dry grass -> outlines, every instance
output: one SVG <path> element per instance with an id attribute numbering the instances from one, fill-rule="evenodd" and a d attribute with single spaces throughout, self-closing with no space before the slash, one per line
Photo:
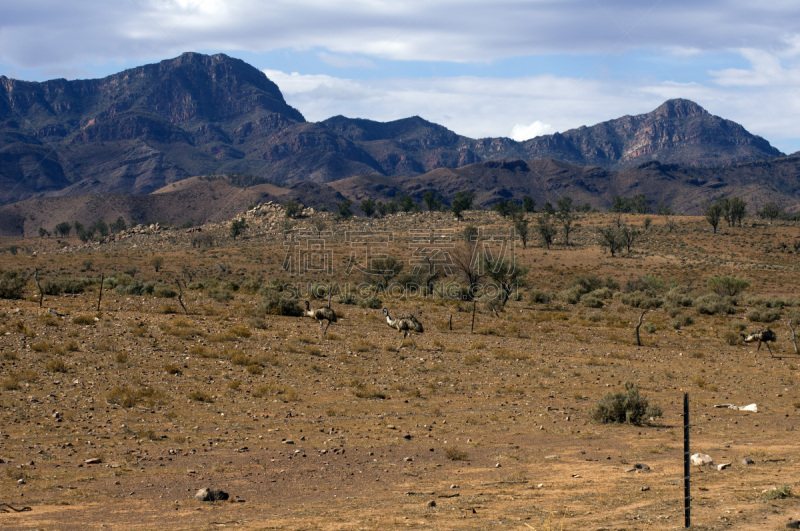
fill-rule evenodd
<path id="1" fill-rule="evenodd" d="M 690 393 L 693 420 L 692 443 L 720 462 L 734 462 L 731 471 L 698 471 L 694 524 L 700 528 L 776 529 L 783 526 L 794 498 L 777 496 L 763 504 L 762 492 L 793 485 L 800 468 L 793 456 L 800 395 L 796 388 L 798 362 L 784 323 L 795 307 L 783 306 L 783 319 L 770 323 L 779 334 L 773 356 L 739 342 L 739 332 L 752 329 L 746 301 L 731 314 L 703 314 L 691 306 L 648 309 L 643 347 L 636 346 L 632 330 L 641 312 L 614 296 L 595 309 L 556 297 L 578 276 L 613 277 L 621 286 L 648 273 L 687 288 L 696 300 L 709 276 L 737 275 L 750 281 L 746 300 L 770 308 L 776 298 L 798 301 L 796 254 L 775 252 L 777 242 L 800 240 L 800 227 L 783 225 L 734 228 L 724 238 L 710 234 L 701 219 L 679 218 L 675 232 L 654 231 L 636 254 L 612 258 L 595 244 L 589 226 L 612 222 L 601 214 L 581 216 L 573 247 L 517 249 L 520 260 L 532 266 L 520 301 L 512 300 L 498 317 L 478 304 L 475 334 L 470 333 L 472 304 L 402 293 L 378 295 L 394 312 L 418 314 L 427 329 L 397 352 L 399 335 L 386 327 L 379 309 L 355 307 L 323 339 L 308 318 L 255 314 L 261 295 L 244 285 L 319 282 L 316 274 L 290 276 L 282 269 L 283 241 L 251 237 L 226 243 L 223 226 L 215 248 L 180 248 L 154 239 L 153 248 L 169 249 L 161 273 L 146 265 L 152 256 L 145 238 L 73 252 L 46 251 L 13 257 L 14 267 L 47 267 L 64 277 L 76 276 L 87 258 L 95 271 L 119 272 L 138 264 L 137 279 L 161 284 L 184 272 L 176 264 L 191 264 L 192 279 L 182 294 L 189 314 L 166 312 L 163 298 L 105 293 L 102 312 L 95 312 L 96 292 L 46 297 L 58 315 L 39 309 L 35 298 L 0 302 L 0 408 L 8 420 L 2 427 L 5 481 L 36 510 L 3 518 L 25 520 L 23 527 L 206 528 L 214 522 L 260 522 L 269 514 L 271 526 L 292 529 L 417 527 L 427 529 L 556 528 L 673 529 L 682 526 L 681 498 L 675 482 L 681 468 L 682 392 Z M 632 380 L 665 414 L 656 427 L 612 426 L 591 421 L 591 407 Z M 247 503 L 217 504 L 210 512 L 191 495 L 210 479 Z M 401 230 L 385 251 L 406 261 L 411 257 L 411 237 Z M 467 223 L 505 231 L 509 222 L 487 213 L 470 213 Z M 230 287 L 235 299 L 208 297 L 209 280 Z M 350 250 L 343 236 L 330 244 L 335 257 L 348 257 Z M 758 414 L 713 407 L 720 404 L 745 405 L 757 401 Z M 417 230 L 427 215 L 391 218 Z M 648 473 L 625 473 L 637 461 L 651 465 Z M 331 279 L 343 285 L 352 280 L 339 269 Z M 758 461 L 752 468 L 737 465 L 745 455 Z M 769 254 L 749 241 L 772 241 Z M 11 257 L 0 254 L 0 266 L 12 264 Z M 167 231 L 164 237 L 180 237 L 181 231 Z M 99 466 L 84 462 L 101 455 Z"/>

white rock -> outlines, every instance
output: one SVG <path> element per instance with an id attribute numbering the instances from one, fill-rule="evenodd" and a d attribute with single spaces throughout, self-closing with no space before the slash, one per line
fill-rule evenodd
<path id="1" fill-rule="evenodd" d="M 695 466 L 713 465 L 713 459 L 707 454 L 697 453 L 690 456 L 690 463 Z"/>

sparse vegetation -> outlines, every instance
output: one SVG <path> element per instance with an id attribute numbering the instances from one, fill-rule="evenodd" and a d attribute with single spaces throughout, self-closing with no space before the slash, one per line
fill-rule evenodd
<path id="1" fill-rule="evenodd" d="M 640 396 L 639 387 L 629 381 L 625 386 L 625 392 L 609 393 L 591 410 L 590 417 L 594 420 L 601 423 L 625 423 L 637 425 L 641 425 L 650 419 L 662 416 L 664 411 L 658 406 L 651 406 L 646 398 Z"/>

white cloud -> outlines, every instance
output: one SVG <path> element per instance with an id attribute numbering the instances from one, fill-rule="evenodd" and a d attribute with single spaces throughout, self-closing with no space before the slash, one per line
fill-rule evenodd
<path id="1" fill-rule="evenodd" d="M 554 133 L 555 131 L 553 127 L 549 124 L 544 123 L 538 120 L 537 120 L 532 123 L 527 125 L 517 124 L 512 127 L 511 138 L 518 141 L 528 140 L 535 137 Z"/>

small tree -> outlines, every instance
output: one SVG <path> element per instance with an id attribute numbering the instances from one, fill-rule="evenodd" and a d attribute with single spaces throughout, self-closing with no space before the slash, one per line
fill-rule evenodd
<path id="1" fill-rule="evenodd" d="M 368 198 L 361 201 L 360 208 L 364 214 L 364 215 L 371 218 L 376 211 L 376 204 L 374 200 Z"/>
<path id="2" fill-rule="evenodd" d="M 433 190 L 429 190 L 424 192 L 422 196 L 423 201 L 430 212 L 431 211 L 437 211 L 441 209 L 442 205 L 442 201 L 440 196 Z"/>
<path id="3" fill-rule="evenodd" d="M 707 202 L 704 207 L 704 215 L 709 224 L 712 226 L 714 234 L 716 233 L 721 219 L 722 219 L 724 209 L 721 203 L 718 201 L 713 203 Z"/>
<path id="4" fill-rule="evenodd" d="M 742 221 L 746 214 L 746 202 L 739 197 L 734 197 L 729 200 L 728 206 L 729 214 L 729 225 L 732 227 L 738 224 L 741 228 Z"/>
<path id="5" fill-rule="evenodd" d="M 295 218 L 299 216 L 302 211 L 303 207 L 299 202 L 292 200 L 287 200 L 284 204 L 285 217 L 290 218 Z"/>
<path id="6" fill-rule="evenodd" d="M 109 235 L 109 227 L 104 220 L 101 219 L 94 222 L 90 227 L 91 230 L 99 235 L 104 238 Z"/>
<path id="7" fill-rule="evenodd" d="M 502 198 L 492 205 L 492 210 L 496 212 L 505 218 L 511 216 L 517 211 L 518 207 L 515 203 L 504 198 Z"/>
<path id="8" fill-rule="evenodd" d="M 338 206 L 338 213 L 340 218 L 345 220 L 351 218 L 353 215 L 352 206 L 352 202 L 348 199 L 344 199 Z"/>
<path id="9" fill-rule="evenodd" d="M 43 238 L 50 235 L 49 231 L 48 231 L 42 227 L 39 227 L 38 233 L 40 238 Z"/>
<path id="10" fill-rule="evenodd" d="M 516 259 L 506 259 L 502 258 L 490 259 L 484 256 L 484 261 L 483 266 L 486 276 L 497 289 L 498 287 L 500 307 L 504 307 L 512 292 L 526 283 L 525 277 L 529 270 L 528 266 L 519 265 Z"/>
<path id="11" fill-rule="evenodd" d="M 573 206 L 573 200 L 568 196 L 564 196 L 557 201 L 558 209 L 556 216 L 562 227 L 562 231 L 564 236 L 564 242 L 566 246 L 570 246 L 570 235 L 575 216 Z"/>
<path id="12" fill-rule="evenodd" d="M 411 196 L 406 194 L 401 194 L 398 198 L 399 207 L 402 211 L 407 213 L 410 212 L 416 208 L 416 204 Z"/>
<path id="13" fill-rule="evenodd" d="M 783 210 L 776 204 L 771 202 L 766 204 L 762 207 L 762 210 L 758 212 L 758 215 L 764 219 L 766 219 L 771 223 L 777 218 L 783 214 Z"/>
<path id="14" fill-rule="evenodd" d="M 516 234 L 519 236 L 523 244 L 523 248 L 526 248 L 528 239 L 529 229 L 528 222 L 522 214 L 516 217 L 514 224 Z"/>
<path id="15" fill-rule="evenodd" d="M 473 191 L 460 191 L 455 194 L 452 203 L 451 210 L 457 219 L 462 219 L 462 214 L 463 212 L 471 209 L 475 195 Z"/>
<path id="16" fill-rule="evenodd" d="M 230 231 L 231 237 L 235 240 L 248 226 L 245 220 L 243 218 L 232 221 Z"/>
<path id="17" fill-rule="evenodd" d="M 556 230 L 550 214 L 546 213 L 537 218 L 536 223 L 536 230 L 540 240 L 545 247 L 549 250 L 551 245 L 553 242 L 556 234 Z"/>
<path id="18" fill-rule="evenodd" d="M 620 227 L 611 226 L 597 228 L 597 232 L 600 240 L 600 244 L 608 248 L 612 257 L 614 257 L 619 250 L 624 246 L 623 238 L 621 236 Z"/>
<path id="19" fill-rule="evenodd" d="M 154 256 L 150 261 L 150 265 L 153 267 L 155 272 L 159 272 L 164 263 L 164 258 L 161 256 Z"/>
<path id="20" fill-rule="evenodd" d="M 119 216 L 116 220 L 109 225 L 109 230 L 113 233 L 118 233 L 127 229 L 127 225 L 123 217 Z"/>
<path id="21" fill-rule="evenodd" d="M 71 232 L 72 226 L 69 222 L 62 222 L 55 225 L 54 231 L 57 236 L 65 237 L 69 236 L 70 232 Z"/>
<path id="22" fill-rule="evenodd" d="M 531 213 L 535 212 L 535 206 L 536 204 L 534 199 L 530 196 L 522 196 L 522 211 L 526 213 Z"/>

